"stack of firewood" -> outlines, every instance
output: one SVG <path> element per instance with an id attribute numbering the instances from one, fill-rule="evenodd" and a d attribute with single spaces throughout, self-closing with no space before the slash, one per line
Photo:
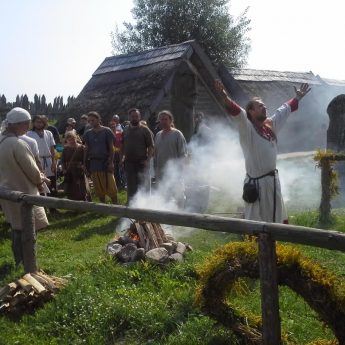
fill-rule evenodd
<path id="1" fill-rule="evenodd" d="M 125 231 L 124 235 L 115 237 L 112 241 L 108 243 L 107 249 L 108 253 L 119 261 L 125 263 L 133 262 L 146 259 L 159 264 L 163 263 L 164 264 L 170 261 L 183 261 L 183 256 L 186 250 L 192 250 L 190 245 L 175 241 L 173 237 L 168 234 L 166 234 L 160 224 L 154 223 L 136 221 Z"/>
<path id="2" fill-rule="evenodd" d="M 50 300 L 59 289 L 67 283 L 66 279 L 47 275 L 42 271 L 34 273 L 28 273 L 15 281 L 8 284 L 0 289 L 0 314 L 19 314 L 23 312 L 30 312 L 45 302 Z"/>

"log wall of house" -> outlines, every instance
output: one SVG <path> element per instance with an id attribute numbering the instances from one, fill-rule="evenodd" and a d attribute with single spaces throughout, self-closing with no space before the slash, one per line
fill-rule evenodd
<path id="1" fill-rule="evenodd" d="M 223 118 L 224 116 L 224 112 L 220 108 L 214 99 L 209 93 L 208 91 L 200 80 L 198 78 L 197 87 L 197 100 L 195 110 L 197 112 L 202 112 L 204 113 L 206 117 L 219 117 Z"/>
<path id="2" fill-rule="evenodd" d="M 220 108 L 213 98 L 209 93 L 201 81 L 198 78 L 197 83 L 197 97 L 195 109 L 195 112 L 203 112 L 207 118 L 208 117 L 212 118 L 215 117 L 224 118 L 224 112 Z M 170 110 L 170 96 L 166 95 L 161 101 L 157 108 L 156 115 L 162 110 Z"/>

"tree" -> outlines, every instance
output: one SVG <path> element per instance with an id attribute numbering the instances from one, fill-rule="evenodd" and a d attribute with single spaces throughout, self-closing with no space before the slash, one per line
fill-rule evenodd
<path id="1" fill-rule="evenodd" d="M 7 101 L 5 96 L 3 93 L 0 99 L 0 105 L 2 106 L 6 106 Z"/>
<path id="2" fill-rule="evenodd" d="M 22 99 L 22 106 L 23 108 L 28 110 L 29 108 L 29 103 L 28 96 L 25 94 Z"/>
<path id="3" fill-rule="evenodd" d="M 34 96 L 34 109 L 33 109 L 36 115 L 39 112 L 40 108 L 40 99 L 38 95 L 36 93 Z"/>
<path id="4" fill-rule="evenodd" d="M 240 67 L 245 63 L 249 48 L 249 40 L 245 35 L 250 29 L 250 21 L 246 16 L 247 10 L 238 18 L 234 19 L 229 13 L 228 5 L 231 0 L 176 0 L 172 1 L 164 0 L 134 0 L 134 6 L 132 13 L 136 23 L 123 22 L 125 29 L 120 32 L 116 26 L 115 31 L 111 33 L 113 54 L 135 52 L 156 47 L 180 43 L 188 40 L 195 39 L 215 63 L 224 63 L 229 67 Z"/>
<path id="5" fill-rule="evenodd" d="M 46 99 L 45 95 L 43 94 L 41 97 L 41 109 L 43 113 L 46 113 L 47 108 Z"/>
<path id="6" fill-rule="evenodd" d="M 16 107 L 20 107 L 21 105 L 21 99 L 19 95 L 19 93 L 16 97 L 15 105 Z"/>

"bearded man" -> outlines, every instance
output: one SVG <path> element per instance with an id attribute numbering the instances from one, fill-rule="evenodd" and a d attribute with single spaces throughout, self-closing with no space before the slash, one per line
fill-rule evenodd
<path id="1" fill-rule="evenodd" d="M 100 114 L 94 111 L 88 112 L 88 123 L 92 128 L 86 132 L 83 137 L 85 145 L 84 158 L 84 166 L 86 171 L 86 175 L 91 177 L 95 191 L 96 196 L 99 198 L 100 202 L 105 203 L 107 194 L 110 197 L 113 204 L 117 204 L 118 201 L 117 196 L 117 188 L 114 176 L 114 150 L 113 145 L 115 137 L 110 128 L 101 125 L 101 118 Z"/>
<path id="2" fill-rule="evenodd" d="M 38 146 L 40 163 L 44 174 L 48 177 L 51 182 L 49 186 L 50 191 L 49 195 L 53 197 L 57 197 L 56 172 L 55 149 L 55 141 L 53 135 L 50 131 L 46 129 L 48 125 L 48 118 L 44 115 L 34 115 L 32 121 L 32 130 L 27 132 L 27 136 L 35 140 L 36 140 Z"/>
<path id="3" fill-rule="evenodd" d="M 155 141 L 154 163 L 156 183 L 158 187 L 162 182 L 169 180 L 169 184 L 165 185 L 166 195 L 170 196 L 175 200 L 177 205 L 182 209 L 185 205 L 185 189 L 184 185 L 183 172 L 187 154 L 187 145 L 186 140 L 181 131 L 175 128 L 174 122 L 174 118 L 171 112 L 167 110 L 163 110 L 158 115 L 159 122 L 161 130 L 156 134 Z M 174 168 L 174 172 L 171 177 L 167 171 L 169 165 Z"/>
<path id="4" fill-rule="evenodd" d="M 124 130 L 123 134 L 122 157 L 122 161 L 124 164 L 127 181 L 127 205 L 134 196 L 138 190 L 139 186 L 143 186 L 147 192 L 150 188 L 150 179 L 149 170 L 150 160 L 152 157 L 154 149 L 153 135 L 149 128 L 140 123 L 141 117 L 140 111 L 134 107 L 128 111 L 130 124 Z"/>
<path id="5" fill-rule="evenodd" d="M 229 97 L 221 81 L 216 79 L 215 84 L 215 88 L 222 100 L 228 112 L 232 117 L 238 128 L 240 141 L 245 160 L 245 164 L 246 174 L 243 197 L 245 201 L 245 218 L 252 220 L 269 222 L 288 223 L 288 219 L 282 196 L 278 172 L 276 168 L 277 152 L 277 135 L 285 123 L 290 114 L 298 109 L 299 102 L 310 90 L 308 83 L 301 84 L 299 89 L 295 88 L 295 97 L 285 103 L 276 110 L 272 116 L 267 117 L 266 106 L 260 98 L 254 98 L 249 102 L 244 110 Z"/>

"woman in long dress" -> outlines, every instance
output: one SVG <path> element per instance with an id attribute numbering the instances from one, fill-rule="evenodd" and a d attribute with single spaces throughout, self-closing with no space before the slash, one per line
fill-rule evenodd
<path id="1" fill-rule="evenodd" d="M 91 201 L 90 195 L 88 181 L 85 175 L 84 168 L 84 153 L 85 147 L 78 143 L 78 138 L 76 134 L 72 131 L 66 133 L 65 138 L 66 143 L 62 152 L 62 159 L 61 157 L 64 178 L 64 182 L 65 192 L 68 199 L 76 200 Z"/>

